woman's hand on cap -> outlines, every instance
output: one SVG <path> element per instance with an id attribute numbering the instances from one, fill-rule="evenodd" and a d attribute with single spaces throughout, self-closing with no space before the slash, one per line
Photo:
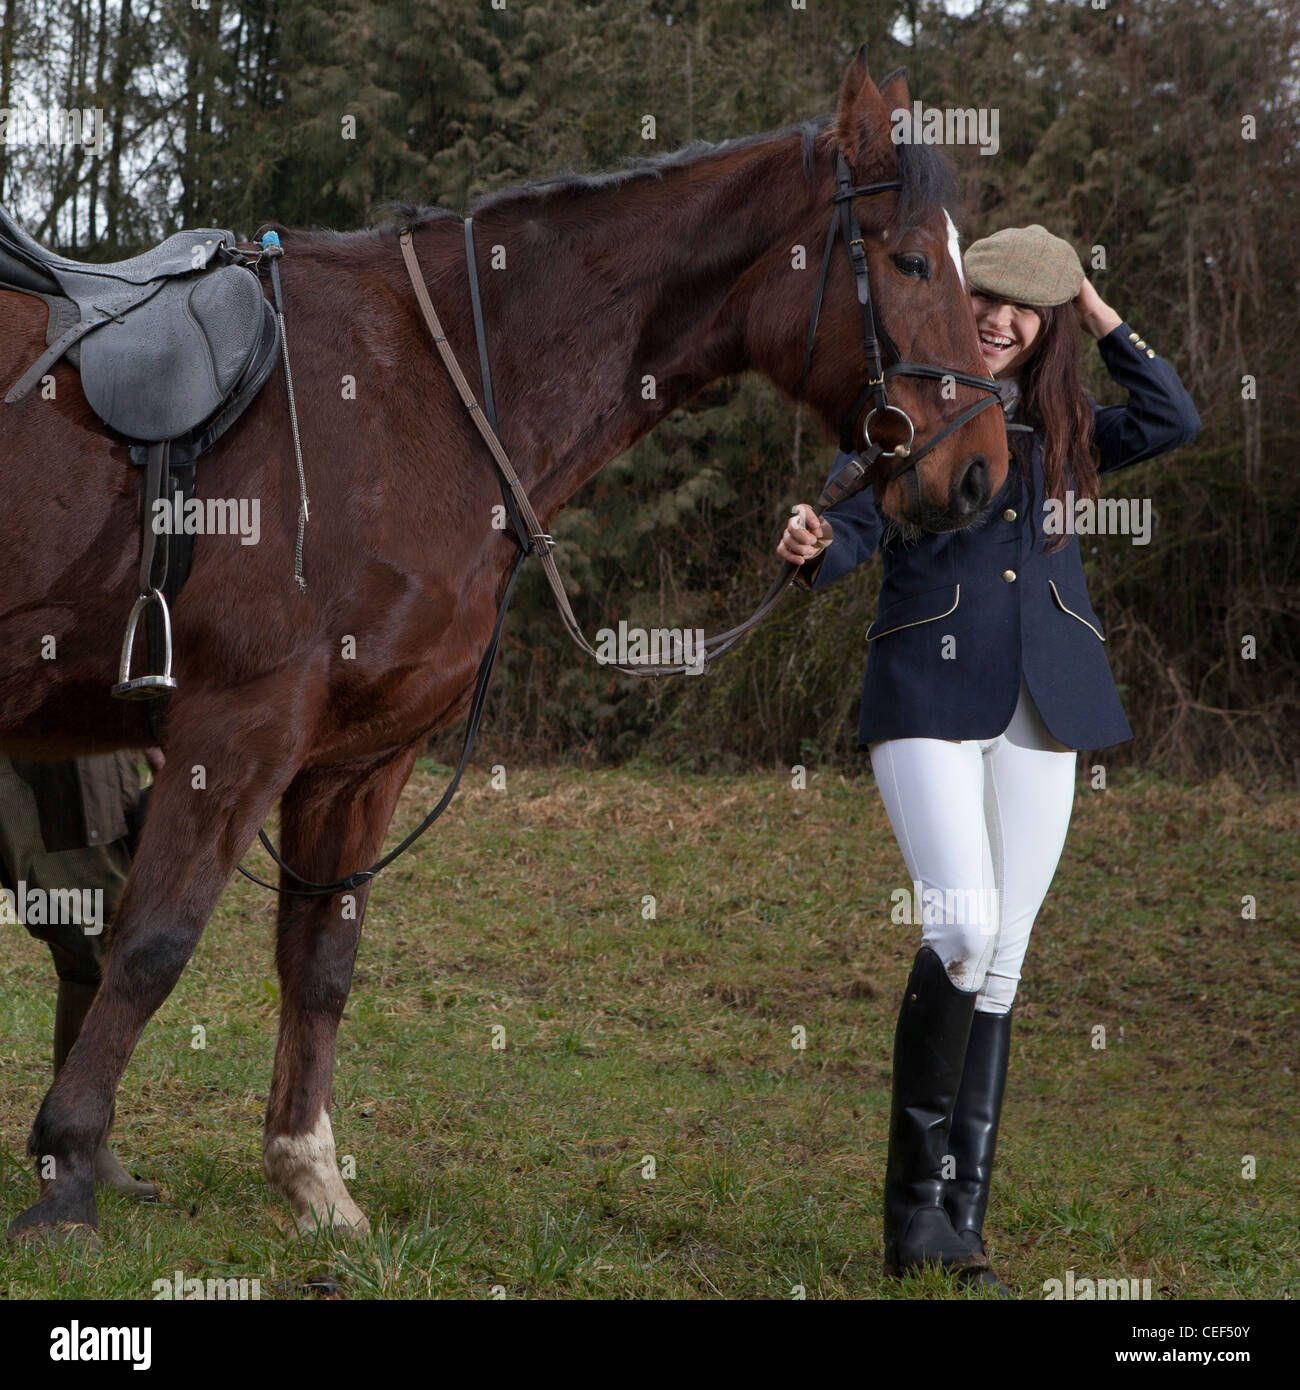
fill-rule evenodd
<path id="1" fill-rule="evenodd" d="M 1103 301 L 1086 276 L 1079 293 L 1073 302 L 1081 327 L 1095 337 L 1104 337 L 1122 322 L 1121 316 Z"/>

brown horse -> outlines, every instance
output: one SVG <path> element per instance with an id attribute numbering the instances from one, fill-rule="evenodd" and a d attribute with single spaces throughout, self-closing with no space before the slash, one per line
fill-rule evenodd
<path id="1" fill-rule="evenodd" d="M 293 583 L 298 487 L 283 388 L 274 382 L 199 467 L 200 495 L 261 500 L 261 543 L 205 535 L 174 614 L 179 686 L 168 717 L 167 757 L 116 922 L 103 983 L 79 1040 L 37 1114 L 28 1148 L 42 1170 L 40 1199 L 11 1225 L 10 1234 L 96 1224 L 92 1158 L 111 1125 L 115 1089 L 143 1027 L 175 985 L 232 871 L 279 797 L 284 859 L 307 878 L 327 882 L 373 861 L 419 748 L 464 710 L 517 543 L 492 521 L 501 496 L 487 452 L 434 355 L 391 228 L 348 233 L 284 233 L 283 282 L 310 496 L 305 595 Z M 948 249 L 941 161 L 930 151 L 891 143 L 889 111 L 911 101 L 901 74 L 876 89 L 861 53 L 848 68 L 836 117 L 765 136 L 688 149 L 608 175 L 556 179 L 485 197 L 474 209 L 488 339 L 504 441 L 544 524 L 588 478 L 711 380 L 753 368 L 796 395 L 819 258 L 831 210 L 833 152 L 837 144 L 859 181 L 901 178 L 903 190 L 857 200 L 880 318 L 905 357 L 985 375 L 971 307 Z M 140 473 L 89 410 L 72 367 L 57 367 L 55 399 L 0 408 L 9 545 L 0 615 L 0 748 L 28 756 L 63 756 L 152 743 L 143 705 L 108 698 L 140 550 Z M 265 1129 L 264 1172 L 304 1226 L 367 1227 L 337 1171 L 330 1113 L 336 1031 L 350 988 L 368 886 L 351 895 L 281 898 L 276 953 L 283 1007 Z M 907 492 L 891 483 L 883 500 L 892 516 L 950 528 L 969 522 L 1006 479 L 1005 437 L 997 410 L 984 412 L 927 454 Z M 861 316 L 843 250 L 833 260 L 804 400 L 836 431 L 866 381 Z M 460 218 L 435 209 L 412 220 L 418 257 L 458 358 L 473 377 L 477 367 Z M 43 347 L 46 308 L 34 298 L 0 293 L 0 380 L 13 380 Z M 937 382 L 899 377 L 890 388 L 925 440 L 979 395 L 970 387 L 947 399 Z"/>

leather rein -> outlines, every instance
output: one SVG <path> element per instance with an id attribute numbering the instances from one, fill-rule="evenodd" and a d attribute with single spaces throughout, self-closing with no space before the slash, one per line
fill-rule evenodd
<path id="1" fill-rule="evenodd" d="M 836 235 L 846 243 L 863 321 L 863 346 L 870 374 L 842 427 L 841 448 L 851 459 L 824 487 L 812 509 L 820 516 L 875 482 L 880 495 L 888 483 L 912 469 L 938 444 L 1001 398 L 995 382 L 953 369 L 905 361 L 878 318 L 872 298 L 864 239 L 852 205 L 855 198 L 903 188 L 898 178 L 858 187 L 838 147 L 835 151 L 836 192 L 805 349 L 800 395 L 806 386 Z M 430 336 L 467 411 L 491 453 L 507 514 L 520 545 L 500 603 L 492 635 L 477 672 L 461 756 L 444 795 L 416 829 L 371 867 L 325 884 L 307 879 L 285 863 L 262 830 L 258 837 L 279 869 L 304 887 L 287 889 L 264 881 L 238 866 L 245 877 L 280 894 L 320 897 L 360 887 L 419 839 L 450 803 L 472 752 L 500 642 L 506 613 L 523 559 L 536 552 L 566 629 L 576 644 L 600 663 L 643 678 L 700 673 L 710 661 L 729 649 L 775 607 L 801 567 L 789 561 L 748 619 L 704 641 L 701 663 L 676 665 L 616 661 L 595 651 L 574 613 L 552 553 L 554 541 L 543 527 L 501 441 L 492 387 L 476 264 L 472 217 L 464 218 L 465 252 L 483 395 L 480 404 L 462 370 L 430 298 L 409 227 L 402 227 L 398 241 L 411 284 Z M 950 381 L 989 392 L 989 398 L 959 413 L 920 448 L 914 450 L 915 428 L 906 412 L 888 400 L 887 381 L 898 374 Z M 870 437 L 871 420 L 877 414 L 899 415 L 908 427 L 908 440 L 889 451 Z M 858 417 L 869 401 L 871 405 L 862 426 L 865 448 L 854 448 Z M 891 471 L 880 462 L 889 456 L 898 460 Z M 894 361 L 884 367 L 881 346 Z"/>

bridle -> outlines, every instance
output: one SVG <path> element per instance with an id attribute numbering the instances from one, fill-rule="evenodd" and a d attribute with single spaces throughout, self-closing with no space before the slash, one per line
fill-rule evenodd
<path id="1" fill-rule="evenodd" d="M 836 191 L 831 198 L 834 208 L 827 236 L 805 349 L 799 396 L 803 395 L 811 371 L 813 347 L 837 233 L 844 242 L 854 277 L 863 325 L 863 346 L 869 376 L 843 423 L 840 444 L 842 453 L 855 457 L 860 451 L 855 447 L 858 420 L 868 403 L 872 404 L 862 424 L 863 441 L 873 456 L 862 483 L 876 482 L 878 498 L 887 484 L 915 467 L 934 448 L 984 410 L 1000 402 L 998 387 L 991 377 L 984 378 L 956 369 L 906 361 L 881 323 L 873 302 L 864 237 L 852 206 L 854 199 L 903 188 L 898 178 L 858 186 L 840 148 L 834 148 Z M 887 379 L 902 375 L 949 381 L 990 393 L 988 397 L 958 414 L 924 444 L 914 451 L 915 425 L 904 409 L 888 400 Z M 872 441 L 871 422 L 875 415 L 898 415 L 907 425 L 907 440 L 890 451 Z M 873 478 L 878 459 L 892 457 L 899 460 L 893 469 Z M 889 366 L 883 366 L 882 347 L 892 360 Z"/>
<path id="2" fill-rule="evenodd" d="M 869 375 L 843 426 L 840 447 L 851 459 L 825 486 L 813 508 L 819 516 L 876 481 L 878 498 L 886 484 L 911 469 L 940 442 L 1001 398 L 994 382 L 957 370 L 904 361 L 874 311 L 863 235 L 852 209 L 852 199 L 903 187 L 898 179 L 857 187 L 838 147 L 835 152 L 837 189 L 804 356 L 802 391 L 807 379 L 836 233 L 844 239 L 857 286 Z M 775 607 L 800 568 L 789 562 L 753 613 L 741 623 L 703 641 L 704 661 L 694 667 L 611 661 L 592 648 L 573 610 L 551 552 L 554 542 L 541 524 L 501 442 L 492 389 L 474 250 L 473 219 L 464 219 L 467 272 L 480 367 L 483 405 L 475 398 L 430 299 L 409 226 L 400 230 L 399 245 L 417 302 L 433 342 L 466 409 L 487 446 L 494 463 L 506 511 L 520 545 L 499 604 L 493 631 L 477 670 L 460 760 L 439 802 L 400 843 L 370 867 L 325 883 L 305 878 L 283 860 L 262 829 L 258 837 L 275 864 L 301 887 L 276 886 L 238 867 L 243 876 L 278 893 L 295 896 L 322 896 L 359 889 L 418 840 L 449 805 L 471 756 L 509 604 L 522 562 L 535 552 L 554 595 L 565 627 L 578 646 L 602 663 L 641 677 L 699 673 L 707 663 L 731 647 Z M 989 398 L 960 413 L 914 452 L 915 426 L 904 410 L 888 401 L 886 380 L 897 374 L 952 381 L 992 393 Z M 908 423 L 908 441 L 888 452 L 870 438 L 871 419 L 875 414 L 896 413 Z M 873 404 L 863 424 L 865 449 L 854 448 L 858 416 L 869 401 Z M 872 477 L 881 458 L 891 456 L 901 461 L 880 480 Z M 889 367 L 882 366 L 882 345 L 893 360 Z"/>

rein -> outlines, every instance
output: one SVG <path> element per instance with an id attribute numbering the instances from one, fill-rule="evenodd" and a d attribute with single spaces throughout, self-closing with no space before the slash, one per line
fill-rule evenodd
<path id="1" fill-rule="evenodd" d="M 912 470 L 936 445 L 1001 398 L 995 382 L 960 371 L 905 361 L 880 322 L 872 299 L 864 239 L 852 206 L 853 199 L 903 187 L 898 178 L 858 187 L 840 150 L 834 151 L 837 188 L 805 350 L 800 395 L 806 385 L 836 234 L 845 240 L 863 319 L 863 344 L 869 375 L 841 429 L 841 449 L 851 460 L 825 485 L 812 509 L 819 517 L 875 482 L 879 493 L 896 478 Z M 601 655 L 591 645 L 574 613 L 552 553 L 555 542 L 543 527 L 502 443 L 492 387 L 476 264 L 472 217 L 464 218 L 466 262 L 483 395 L 480 405 L 462 370 L 430 298 L 408 226 L 401 229 L 398 241 L 412 287 L 431 337 L 466 410 L 486 444 L 495 465 L 505 507 L 520 546 L 503 595 L 491 638 L 478 669 L 460 759 L 450 782 L 436 806 L 398 846 L 368 868 L 326 884 L 308 880 L 285 863 L 262 829 L 258 838 L 280 870 L 304 887 L 283 889 L 236 867 L 248 879 L 282 895 L 323 896 L 360 887 L 402 854 L 422 836 L 449 805 L 472 754 L 510 600 L 523 559 L 536 552 L 565 627 L 574 643 L 599 663 L 643 678 L 700 673 L 775 608 L 801 567 L 788 561 L 752 614 L 734 627 L 704 640 L 702 661 L 691 665 L 622 662 Z M 990 392 L 989 398 L 958 414 L 920 448 L 914 451 L 915 427 L 904 409 L 889 402 L 886 381 L 896 374 L 951 381 Z M 908 427 L 908 441 L 889 451 L 871 439 L 870 423 L 876 413 L 900 415 Z M 869 400 L 872 404 L 862 425 L 865 449 L 854 449 L 858 417 Z M 891 471 L 879 462 L 890 455 L 899 461 Z M 882 345 L 894 361 L 886 368 L 882 361 Z"/>

